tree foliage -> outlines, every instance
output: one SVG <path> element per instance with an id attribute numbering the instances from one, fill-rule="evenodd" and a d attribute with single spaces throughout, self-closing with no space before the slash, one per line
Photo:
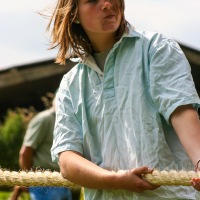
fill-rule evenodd
<path id="1" fill-rule="evenodd" d="M 21 147 L 23 139 L 27 125 L 31 118 L 35 115 L 36 111 L 32 108 L 28 109 L 17 108 L 14 110 L 8 110 L 3 123 L 0 126 L 0 167 L 12 170 L 18 170 L 19 168 L 18 160 L 19 158 L 19 151 Z"/>
<path id="2" fill-rule="evenodd" d="M 37 112 L 34 107 L 29 107 L 31 108 L 17 108 L 12 110 L 8 109 L 7 113 L 3 121 L 3 123 L 0 123 L 0 167 L 4 169 L 15 170 L 19 170 L 19 162 L 18 164 L 19 157 L 19 153 L 23 140 L 28 123 Z M 52 101 L 55 95 L 51 93 L 47 93 L 46 96 L 40 97 L 43 102 L 45 107 L 48 108 L 52 106 Z"/>

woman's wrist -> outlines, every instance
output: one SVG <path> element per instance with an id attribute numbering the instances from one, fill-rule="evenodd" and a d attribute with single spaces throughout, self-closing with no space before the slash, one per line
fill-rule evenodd
<path id="1" fill-rule="evenodd" d="M 110 171 L 108 176 L 107 177 L 106 185 L 108 186 L 108 189 L 113 189 L 115 190 L 120 189 L 120 176 L 118 172 L 114 171 Z"/>
<path id="2" fill-rule="evenodd" d="M 114 175 L 113 180 L 114 189 L 116 190 L 121 189 L 119 190 L 124 189 L 125 189 L 124 185 L 125 187 L 124 180 L 126 179 L 127 175 L 129 172 L 129 170 L 120 170 L 116 172 L 114 172 L 116 173 L 112 175 Z"/>

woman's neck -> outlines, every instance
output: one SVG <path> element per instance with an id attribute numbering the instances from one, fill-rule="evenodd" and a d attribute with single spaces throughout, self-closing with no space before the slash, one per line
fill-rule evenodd
<path id="1" fill-rule="evenodd" d="M 90 40 L 92 44 L 93 48 L 96 53 L 104 52 L 105 50 L 110 49 L 112 48 L 116 41 L 116 38 L 114 34 L 104 34 L 100 33 L 102 34 L 96 34 L 89 37 Z"/>

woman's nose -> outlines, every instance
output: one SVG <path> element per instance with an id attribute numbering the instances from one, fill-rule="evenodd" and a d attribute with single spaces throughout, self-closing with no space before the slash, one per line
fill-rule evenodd
<path id="1" fill-rule="evenodd" d="M 106 10 L 111 8 L 112 5 L 111 4 L 110 0 L 103 0 L 102 6 L 102 10 Z"/>

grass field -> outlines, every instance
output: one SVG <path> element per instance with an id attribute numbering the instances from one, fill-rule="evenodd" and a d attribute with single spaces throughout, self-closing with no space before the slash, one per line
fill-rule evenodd
<path id="1" fill-rule="evenodd" d="M 0 200 L 8 200 L 10 195 L 10 192 L 0 192 Z"/>
<path id="2" fill-rule="evenodd" d="M 9 191 L 0 191 L 0 200 L 9 200 L 10 196 L 11 196 L 11 192 Z M 20 200 L 30 200 L 29 194 L 27 193 L 22 193 L 19 199 Z M 84 200 L 83 195 L 82 193 L 80 196 L 81 197 L 78 197 L 79 195 L 77 192 L 76 196 L 73 197 L 73 200 Z"/>
<path id="3" fill-rule="evenodd" d="M 0 191 L 0 200 L 9 200 L 9 198 L 11 194 L 11 192 L 7 191 Z M 29 194 L 28 193 L 24 193 L 20 196 L 20 200 L 30 200 Z"/>
<path id="4" fill-rule="evenodd" d="M 12 190 L 11 192 L 11 190 L 9 191 L 10 190 L 6 191 L 0 190 L 0 200 L 9 200 L 11 195 Z M 80 195 L 80 192 L 76 191 L 76 192 L 74 191 L 72 196 L 73 198 L 73 200 L 84 200 L 83 196 L 83 192 L 82 190 Z M 31 200 L 29 194 L 25 192 L 23 192 L 20 197 L 19 200 Z"/>

